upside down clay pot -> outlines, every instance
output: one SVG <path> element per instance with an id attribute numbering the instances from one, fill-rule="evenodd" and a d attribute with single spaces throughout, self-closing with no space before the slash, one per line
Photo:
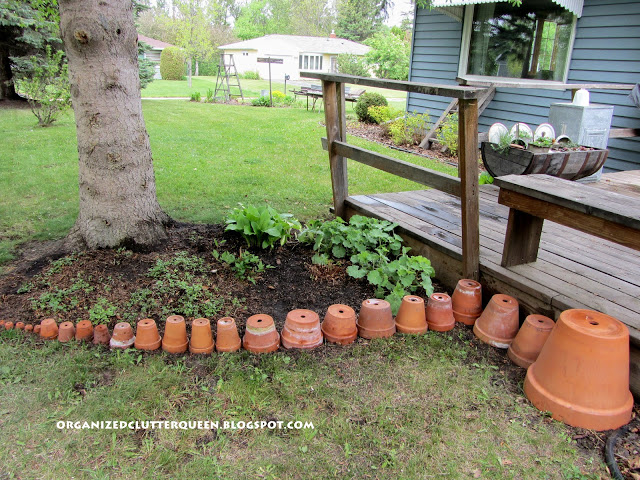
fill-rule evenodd
<path id="1" fill-rule="evenodd" d="M 482 288 L 479 282 L 468 279 L 459 280 L 452 296 L 452 304 L 453 314 L 456 321 L 464 324 L 472 326 L 475 322 L 482 312 Z"/>
<path id="2" fill-rule="evenodd" d="M 453 329 L 455 325 L 455 319 L 453 315 L 451 297 L 445 293 L 433 293 L 428 300 L 426 308 L 426 317 L 429 329 L 434 331 L 443 332 L 448 331 Z"/>
<path id="3" fill-rule="evenodd" d="M 111 349 L 126 349 L 133 346 L 135 342 L 135 337 L 133 329 L 130 324 L 125 322 L 122 322 L 115 325 L 111 339 L 109 344 Z"/>
<path id="4" fill-rule="evenodd" d="M 18 322 L 15 324 L 15 328 L 18 330 L 24 330 L 25 326 L 24 322 Z"/>
<path id="5" fill-rule="evenodd" d="M 173 315 L 166 318 L 164 335 L 162 341 L 162 349 L 169 353 L 177 354 L 186 352 L 188 345 L 188 340 L 185 321 L 183 317 L 179 315 Z"/>
<path id="6" fill-rule="evenodd" d="M 34 334 L 40 335 L 41 331 L 41 325 L 39 324 L 35 326 L 34 326 L 33 330 Z"/>
<path id="7" fill-rule="evenodd" d="M 517 334 L 519 326 L 519 305 L 516 299 L 510 296 L 502 294 L 496 294 L 491 299 L 481 316 L 477 320 L 474 325 L 473 332 L 483 342 L 498 348 L 507 349 Z"/>
<path id="8" fill-rule="evenodd" d="M 510 358 L 515 364 L 527 369 L 537 358 L 544 344 L 548 338 L 555 325 L 554 321 L 546 316 L 534 314 L 527 316 L 523 324 L 509 348 L 507 353 Z"/>
<path id="9" fill-rule="evenodd" d="M 280 337 L 277 331 L 272 317 L 265 314 L 257 314 L 248 318 L 245 333 L 243 340 L 243 345 L 245 349 L 253 353 L 263 353 L 272 352 L 278 350 L 280 343 Z"/>
<path id="10" fill-rule="evenodd" d="M 4 327 L 4 326 L 6 322 L 6 320 L 0 320 L 0 327 Z"/>
<path id="11" fill-rule="evenodd" d="M 377 299 L 368 299 L 363 301 L 361 307 L 357 323 L 358 332 L 359 336 L 368 339 L 389 337 L 394 335 L 396 331 L 396 326 L 394 322 L 390 305 L 388 301 Z"/>
<path id="12" fill-rule="evenodd" d="M 31 324 L 27 324 L 24 329 L 26 333 L 27 332 L 33 332 L 34 328 L 35 327 Z"/>
<path id="13" fill-rule="evenodd" d="M 193 354 L 209 354 L 213 352 L 214 348 L 214 341 L 209 319 L 203 318 L 199 318 L 194 320 L 192 324 L 191 337 L 189 347 L 189 351 Z"/>
<path id="14" fill-rule="evenodd" d="M 402 302 L 395 320 L 396 328 L 398 332 L 408 334 L 424 334 L 428 329 L 425 310 L 424 301 L 421 297 L 412 295 L 407 295 L 403 297 Z"/>
<path id="15" fill-rule="evenodd" d="M 580 309 L 563 311 L 535 362 L 528 369 L 524 384 L 524 393 L 538 410 L 551 412 L 553 418 L 573 426 L 601 431 L 618 428 L 630 422 L 634 399 L 629 389 L 629 330 L 623 323 L 612 317 L 598 312 Z"/>
<path id="16" fill-rule="evenodd" d="M 322 345 L 323 338 L 318 314 L 310 310 L 300 309 L 290 311 L 287 315 L 281 336 L 282 346 L 288 349 L 294 348 L 303 349 L 311 349 L 316 347 Z"/>
<path id="17" fill-rule="evenodd" d="M 93 326 L 89 320 L 83 320 L 78 322 L 76 326 L 76 332 L 75 337 L 77 341 L 91 341 L 93 334 Z"/>
<path id="18" fill-rule="evenodd" d="M 14 327 L 14 323 L 10 321 L 9 322 L 5 322 L 4 326 L 5 330 L 12 330 Z"/>
<path id="19" fill-rule="evenodd" d="M 41 324 L 35 327 L 34 331 L 40 326 L 39 331 L 41 338 L 49 340 L 56 339 L 58 335 L 58 326 L 53 318 L 47 318 L 42 321 Z"/>
<path id="20" fill-rule="evenodd" d="M 161 340 L 156 323 L 153 319 L 146 318 L 141 320 L 137 323 L 136 334 L 134 345 L 136 349 L 152 351 L 158 349 L 161 344 Z"/>
<path id="21" fill-rule="evenodd" d="M 58 338 L 59 341 L 64 343 L 72 340 L 75 336 L 75 327 L 73 323 L 69 321 L 66 321 L 61 323 L 59 327 Z"/>
<path id="22" fill-rule="evenodd" d="M 236 352 L 241 348 L 242 342 L 239 335 L 236 324 L 234 319 L 230 317 L 225 317 L 218 320 L 217 327 L 216 350 L 219 352 Z"/>
<path id="23" fill-rule="evenodd" d="M 354 310 L 349 306 L 341 304 L 334 304 L 329 307 L 326 314 L 323 322 L 320 327 L 325 339 L 329 342 L 344 345 L 353 343 L 357 337 L 356 315 Z"/>
<path id="24" fill-rule="evenodd" d="M 110 346 L 110 339 L 111 339 L 107 325 L 101 324 L 96 326 L 93 332 L 93 344 L 97 345 L 101 345 Z"/>

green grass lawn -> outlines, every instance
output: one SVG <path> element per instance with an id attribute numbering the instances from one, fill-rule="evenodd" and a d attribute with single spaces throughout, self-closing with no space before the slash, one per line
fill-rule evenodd
<path id="1" fill-rule="evenodd" d="M 417 479 L 434 478 L 533 479 L 596 479 L 605 474 L 602 462 L 577 448 L 571 429 L 540 414 L 488 356 L 489 349 L 472 344 L 469 330 L 457 329 L 449 333 L 363 342 L 346 348 L 326 346 L 318 353 L 281 352 L 258 357 L 243 353 L 195 358 L 131 352 L 121 353 L 56 342 L 43 342 L 14 331 L 0 331 L 0 428 L 4 445 L 0 452 L 0 479 L 213 478 L 253 479 L 362 478 Z M 159 204 L 175 219 L 191 222 L 220 222 L 234 205 L 266 202 L 303 220 L 326 216 L 332 199 L 327 155 L 320 146 L 322 115 L 302 109 L 275 109 L 151 100 L 142 103 L 154 157 Z M 77 156 L 73 116 L 67 115 L 52 128 L 37 128 L 29 110 L 0 110 L 0 132 L 4 142 L 0 155 L 0 261 L 7 261 L 22 242 L 64 237 L 77 215 Z M 313 422 L 314 430 L 59 430 L 56 422 L 115 420 L 144 420 L 297 420 Z M 418 185 L 352 162 L 349 169 L 351 194 L 412 190 Z M 352 143 L 455 175 L 455 168 L 352 138 Z"/>

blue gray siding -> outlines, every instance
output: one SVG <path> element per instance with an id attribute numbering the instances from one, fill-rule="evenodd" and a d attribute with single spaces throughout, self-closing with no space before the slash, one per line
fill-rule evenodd
<path id="1" fill-rule="evenodd" d="M 567 83 L 640 83 L 640 2 L 625 0 L 585 0 L 583 15 L 578 21 L 574 46 Z M 463 24 L 434 10 L 418 9 L 411 67 L 411 81 L 454 84 L 457 75 Z M 550 103 L 570 101 L 570 92 L 530 89 L 502 89 L 497 90 L 495 98 L 479 119 L 480 131 L 486 131 L 491 124 L 498 121 L 509 124 L 521 121 L 534 125 L 548 121 Z M 595 91 L 591 92 L 591 103 L 614 105 L 613 128 L 640 128 L 640 109 L 634 106 L 628 97 L 629 91 Z M 640 138 L 614 139 L 609 141 L 610 154 L 606 166 L 606 170 L 621 170 L 640 169 Z M 437 118 L 450 100 L 446 98 L 409 94 L 407 109 L 420 111 L 429 110 L 433 119 Z"/>

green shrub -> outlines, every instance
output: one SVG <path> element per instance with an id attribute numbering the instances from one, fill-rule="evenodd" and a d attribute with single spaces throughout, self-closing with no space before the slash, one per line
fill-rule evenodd
<path id="1" fill-rule="evenodd" d="M 424 132 L 428 127 L 430 120 L 429 113 L 417 114 L 415 112 L 412 114 L 407 114 L 403 117 L 389 124 L 389 133 L 391 136 L 393 141 L 396 145 L 417 144 L 423 139 Z"/>
<path id="2" fill-rule="evenodd" d="M 389 106 L 371 106 L 368 110 L 369 116 L 373 119 L 376 124 L 382 124 L 388 121 L 395 119 L 399 116 L 402 115 L 402 111 Z"/>
<path id="3" fill-rule="evenodd" d="M 208 89 L 206 95 L 206 97 L 205 102 L 209 103 L 213 103 L 214 99 L 214 92 L 212 89 Z"/>
<path id="4" fill-rule="evenodd" d="M 219 62 L 219 58 L 217 56 L 212 60 L 198 60 L 198 76 L 216 76 Z M 192 61 L 192 74 L 195 75 L 196 71 L 196 61 Z"/>
<path id="5" fill-rule="evenodd" d="M 185 77 L 185 58 L 181 49 L 177 47 L 167 47 L 161 52 L 160 73 L 163 80 L 183 80 Z"/>
<path id="6" fill-rule="evenodd" d="M 355 111 L 358 117 L 361 122 L 374 123 L 375 121 L 369 114 L 368 109 L 373 106 L 388 106 L 388 103 L 385 97 L 379 94 L 375 93 L 363 93 L 359 98 L 357 102 L 355 107 Z"/>
<path id="7" fill-rule="evenodd" d="M 241 251 L 237 257 L 232 253 L 226 251 L 221 253 L 217 250 L 213 250 L 212 254 L 215 259 L 223 262 L 229 265 L 238 278 L 246 280 L 255 285 L 261 274 L 268 268 L 275 268 L 270 265 L 265 265 L 258 256 L 246 251 Z"/>
<path id="8" fill-rule="evenodd" d="M 240 78 L 250 80 L 261 80 L 261 78 L 258 72 L 247 71 L 242 74 L 239 75 Z"/>
<path id="9" fill-rule="evenodd" d="M 272 248 L 278 241 L 282 246 L 293 234 L 293 230 L 301 230 L 301 225 L 291 214 L 285 213 L 279 213 L 268 205 L 257 207 L 250 205 L 247 208 L 240 204 L 240 208 L 237 208 L 226 218 L 227 230 L 239 232 L 245 239 L 249 246 L 257 246 L 263 248 Z"/>
<path id="10" fill-rule="evenodd" d="M 155 72 L 155 63 L 151 61 L 144 57 L 144 53 L 152 48 L 149 45 L 143 42 L 138 42 L 138 62 L 140 85 L 141 89 L 144 89 L 150 83 L 154 80 Z"/>
<path id="11" fill-rule="evenodd" d="M 201 93 L 199 92 L 193 92 L 190 97 L 190 101 L 196 102 L 200 102 L 201 100 Z"/>
<path id="12" fill-rule="evenodd" d="M 369 68 L 367 63 L 364 57 L 352 54 L 340 54 L 337 58 L 337 68 L 339 73 L 364 77 L 370 77 Z"/>
<path id="13" fill-rule="evenodd" d="M 252 100 L 251 103 L 254 106 L 258 106 L 267 107 L 271 106 L 270 98 L 267 96 L 262 96 Z"/>
<path id="14" fill-rule="evenodd" d="M 479 177 L 478 181 L 479 185 L 490 184 L 492 184 L 494 180 L 493 178 L 488 172 L 484 171 L 479 176 Z"/>
<path id="15" fill-rule="evenodd" d="M 437 134 L 437 137 L 441 144 L 448 150 L 451 155 L 457 155 L 458 147 L 458 113 L 448 114 L 446 119 L 442 124 Z"/>

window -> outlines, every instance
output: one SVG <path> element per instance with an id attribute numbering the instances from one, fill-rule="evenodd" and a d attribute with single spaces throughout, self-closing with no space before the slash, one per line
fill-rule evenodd
<path id="1" fill-rule="evenodd" d="M 322 55 L 300 55 L 299 60 L 299 70 L 322 70 L 322 59 L 323 59 Z"/>
<path id="2" fill-rule="evenodd" d="M 467 8 L 465 23 L 468 54 L 466 58 L 462 55 L 461 74 L 545 80 L 565 82 L 576 19 L 573 14 L 549 0 L 531 0 L 523 2 L 520 7 L 514 7 L 508 2 L 481 4 Z"/>

